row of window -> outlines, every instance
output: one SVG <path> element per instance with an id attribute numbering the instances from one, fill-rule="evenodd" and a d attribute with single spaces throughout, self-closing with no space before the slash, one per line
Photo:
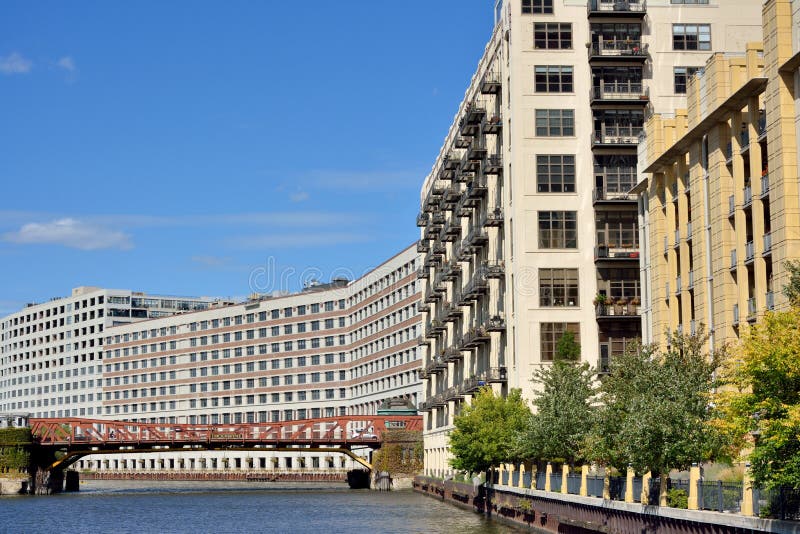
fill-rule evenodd
<path id="1" fill-rule="evenodd" d="M 554 14 L 554 0 L 521 0 L 521 14 Z M 669 0 L 672 5 L 708 5 L 710 0 Z M 589 0 L 597 2 L 601 5 L 605 4 L 611 6 L 620 5 L 619 0 Z M 640 0 L 628 0 L 628 4 L 638 4 Z"/>
<path id="2" fill-rule="evenodd" d="M 573 48 L 573 32 L 571 23 L 546 22 L 548 23 L 534 23 L 534 48 L 544 50 L 568 50 Z M 711 50 L 711 24 L 673 24 L 672 29 L 673 41 L 673 50 L 682 50 L 689 51 L 693 50 L 704 51 Z M 631 42 L 631 47 L 640 47 L 641 29 L 640 24 L 618 23 L 608 23 L 604 24 L 592 24 L 592 33 L 597 39 L 602 38 L 604 42 Z"/>

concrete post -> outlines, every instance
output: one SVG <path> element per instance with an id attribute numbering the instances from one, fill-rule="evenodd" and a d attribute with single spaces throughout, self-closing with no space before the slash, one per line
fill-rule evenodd
<path id="1" fill-rule="evenodd" d="M 650 487 L 650 482 L 652 475 L 650 470 L 643 475 L 642 480 L 642 489 L 640 499 L 641 504 L 646 505 L 649 503 Z"/>
<path id="2" fill-rule="evenodd" d="M 579 491 L 580 496 L 588 496 L 588 481 L 589 465 L 582 465 L 581 470 L 581 480 L 580 493 Z"/>
<path id="3" fill-rule="evenodd" d="M 752 481 L 750 475 L 750 465 L 748 462 L 745 466 L 743 477 L 743 499 L 741 505 L 741 514 L 747 516 L 754 516 L 754 511 L 753 492 Z"/>
<path id="4" fill-rule="evenodd" d="M 524 483 L 525 467 L 524 463 L 521 463 L 519 467 L 519 473 L 518 485 L 516 485 L 520 488 L 524 488 Z"/>
<path id="5" fill-rule="evenodd" d="M 700 468 L 697 463 L 693 463 L 689 471 L 690 476 L 689 481 L 688 509 L 693 510 L 699 510 L 698 482 L 700 481 Z"/>
<path id="6" fill-rule="evenodd" d="M 531 484 L 530 489 L 536 489 L 536 483 L 537 475 L 538 473 L 536 464 L 532 464 L 531 467 Z"/>
<path id="7" fill-rule="evenodd" d="M 546 466 L 545 479 L 545 486 L 544 490 L 547 491 L 551 491 L 551 482 L 552 470 L 552 466 L 550 462 L 548 462 Z"/>
<path id="8" fill-rule="evenodd" d="M 515 465 L 513 464 L 508 464 L 508 486 L 513 487 L 513 475 L 515 471 Z"/>
<path id="9" fill-rule="evenodd" d="M 503 474 L 505 470 L 505 464 L 500 463 L 498 470 L 497 485 L 502 485 L 503 479 Z"/>
<path id="10" fill-rule="evenodd" d="M 628 465 L 626 475 L 626 480 L 625 503 L 634 503 L 633 492 L 633 484 L 635 473 L 634 469 Z"/>
<path id="11" fill-rule="evenodd" d="M 604 476 L 603 487 L 603 499 L 610 500 L 610 472 L 609 468 L 606 468 Z"/>
<path id="12" fill-rule="evenodd" d="M 570 471 L 568 465 L 564 464 L 562 467 L 562 473 L 561 494 L 568 494 L 568 476 Z"/>

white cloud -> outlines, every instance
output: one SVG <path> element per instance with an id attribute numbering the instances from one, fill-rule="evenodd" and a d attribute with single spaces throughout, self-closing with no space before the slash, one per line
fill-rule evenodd
<path id="1" fill-rule="evenodd" d="M 29 73 L 33 65 L 32 61 L 25 58 L 20 54 L 16 52 L 13 52 L 6 56 L 0 56 L 0 73 L 7 75 L 20 74 Z"/>
<path id="2" fill-rule="evenodd" d="M 5 241 L 21 244 L 51 244 L 60 245 L 81 250 L 94 250 L 114 248 L 121 249 L 128 249 L 133 247 L 128 235 L 122 232 L 113 230 L 105 226 L 76 220 L 71 218 L 65 218 L 43 223 L 26 223 L 18 231 L 6 233 L 3 237 Z"/>
<path id="3" fill-rule="evenodd" d="M 309 199 L 309 195 L 307 192 L 303 191 L 298 191 L 298 192 L 291 194 L 289 197 L 291 201 L 296 203 L 298 202 L 302 202 Z"/>
<path id="4" fill-rule="evenodd" d="M 364 242 L 369 240 L 369 236 L 364 234 L 352 233 L 321 232 L 317 233 L 285 234 L 274 234 L 238 237 L 230 241 L 232 245 L 244 248 L 292 248 L 315 247 L 333 246 L 345 244 Z"/>
<path id="5" fill-rule="evenodd" d="M 71 73 L 77 71 L 76 66 L 74 60 L 71 56 L 64 56 L 57 61 L 57 66 Z"/>

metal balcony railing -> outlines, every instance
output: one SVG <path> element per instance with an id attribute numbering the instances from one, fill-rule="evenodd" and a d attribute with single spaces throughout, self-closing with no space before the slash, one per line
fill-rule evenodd
<path id="1" fill-rule="evenodd" d="M 766 302 L 766 306 L 768 310 L 774 310 L 774 294 L 772 291 L 768 291 L 765 295 Z"/>
<path id="2" fill-rule="evenodd" d="M 682 278 L 679 274 L 676 278 L 676 286 L 675 291 L 676 295 L 680 295 L 682 291 Z"/>
<path id="3" fill-rule="evenodd" d="M 621 15 L 627 14 L 643 16 L 646 12 L 646 0 L 589 0 L 587 8 L 590 15 L 604 14 Z"/>
<path id="4" fill-rule="evenodd" d="M 502 226 L 504 223 L 504 216 L 502 208 L 495 208 L 487 213 L 483 221 L 484 226 L 488 227 L 493 226 Z"/>
<path id="5" fill-rule="evenodd" d="M 502 156 L 498 154 L 492 154 L 485 159 L 483 163 L 483 170 L 484 174 L 489 175 L 495 175 L 502 174 L 503 168 Z"/>
<path id="6" fill-rule="evenodd" d="M 693 228 L 692 223 L 693 222 L 689 221 L 686 226 L 686 239 L 687 241 L 691 241 L 693 232 Z"/>
<path id="7" fill-rule="evenodd" d="M 644 60 L 647 55 L 647 45 L 637 40 L 630 40 L 622 36 L 616 40 L 601 40 L 592 44 L 589 50 L 590 58 L 607 57 L 623 58 L 640 59 Z"/>
<path id="8" fill-rule="evenodd" d="M 688 289 L 690 290 L 694 288 L 694 282 L 695 284 L 694 277 L 694 273 L 693 271 L 689 271 L 688 275 L 688 279 L 687 288 Z"/>
<path id="9" fill-rule="evenodd" d="M 733 325 L 738 325 L 740 321 L 739 314 L 739 307 L 738 303 L 733 305 Z"/>
<path id="10" fill-rule="evenodd" d="M 680 245 L 680 230 L 678 229 L 676 229 L 674 233 L 674 246 L 676 247 Z"/>
<path id="11" fill-rule="evenodd" d="M 766 125 L 766 116 L 764 110 L 760 110 L 761 112 L 758 122 L 758 129 L 759 141 L 765 136 L 767 132 Z"/>
<path id="12" fill-rule="evenodd" d="M 480 269 L 484 274 L 485 278 L 502 278 L 504 275 L 504 262 L 501 260 L 486 260 L 481 263 Z"/>
<path id="13" fill-rule="evenodd" d="M 754 247 L 754 243 L 752 240 L 746 242 L 745 247 L 745 263 L 748 264 L 754 260 L 755 252 Z"/>
<path id="14" fill-rule="evenodd" d="M 763 235 L 763 250 L 762 255 L 767 256 L 771 254 L 772 243 L 771 232 L 768 232 Z"/>
<path id="15" fill-rule="evenodd" d="M 591 89 L 591 98 L 595 100 L 639 100 L 643 103 L 647 103 L 649 96 L 649 91 L 647 87 L 642 84 L 641 80 L 635 81 L 611 82 L 606 82 L 600 79 L 600 84 Z"/>
<path id="16" fill-rule="evenodd" d="M 728 214 L 729 218 L 733 217 L 735 214 L 735 200 L 734 195 L 730 195 L 728 201 L 728 205 L 729 209 Z"/>
<path id="17" fill-rule="evenodd" d="M 738 259 L 737 257 L 737 253 L 736 249 L 732 249 L 730 255 L 730 269 L 732 270 L 737 268 Z"/>
<path id="18" fill-rule="evenodd" d="M 482 133 L 486 134 L 495 135 L 501 132 L 503 124 L 502 114 L 497 113 L 490 116 L 487 115 L 482 124 L 481 129 Z"/>
<path id="19" fill-rule="evenodd" d="M 642 126 L 637 126 L 621 124 L 603 124 L 600 131 L 595 131 L 593 135 L 593 145 L 636 145 L 640 134 L 643 130 Z"/>
<path id="20" fill-rule="evenodd" d="M 484 73 L 481 83 L 481 94 L 494 94 L 499 92 L 502 85 L 502 81 L 500 72 L 496 70 L 489 70 Z"/>
<path id="21" fill-rule="evenodd" d="M 756 317 L 757 313 L 756 301 L 755 297 L 750 297 L 747 302 L 748 308 L 748 321 L 752 320 Z"/>
<path id="22" fill-rule="evenodd" d="M 768 173 L 761 176 L 761 193 L 760 195 L 762 199 L 769 194 L 770 186 L 769 176 Z"/>
<path id="23" fill-rule="evenodd" d="M 695 335 L 697 334 L 697 329 L 696 322 L 695 320 L 691 320 L 690 323 L 690 335 L 694 336 Z"/>
<path id="24" fill-rule="evenodd" d="M 749 185 L 744 187 L 743 194 L 744 199 L 743 202 L 743 207 L 745 208 L 749 207 L 752 203 L 752 187 Z"/>

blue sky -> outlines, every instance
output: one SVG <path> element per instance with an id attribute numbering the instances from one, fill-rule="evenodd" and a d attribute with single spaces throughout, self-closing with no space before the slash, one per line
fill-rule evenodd
<path id="1" fill-rule="evenodd" d="M 19 2 L 6 0 L 0 6 L 0 315 L 14 311 L 27 302 L 63 295 L 79 284 L 126 288 L 164 294 L 239 296 L 249 294 L 253 271 L 293 269 L 287 289 L 298 289 L 301 277 L 315 269 L 325 281 L 335 272 L 359 275 L 419 237 L 414 222 L 420 185 L 436 156 L 492 29 L 492 0 L 321 1 Z"/>

